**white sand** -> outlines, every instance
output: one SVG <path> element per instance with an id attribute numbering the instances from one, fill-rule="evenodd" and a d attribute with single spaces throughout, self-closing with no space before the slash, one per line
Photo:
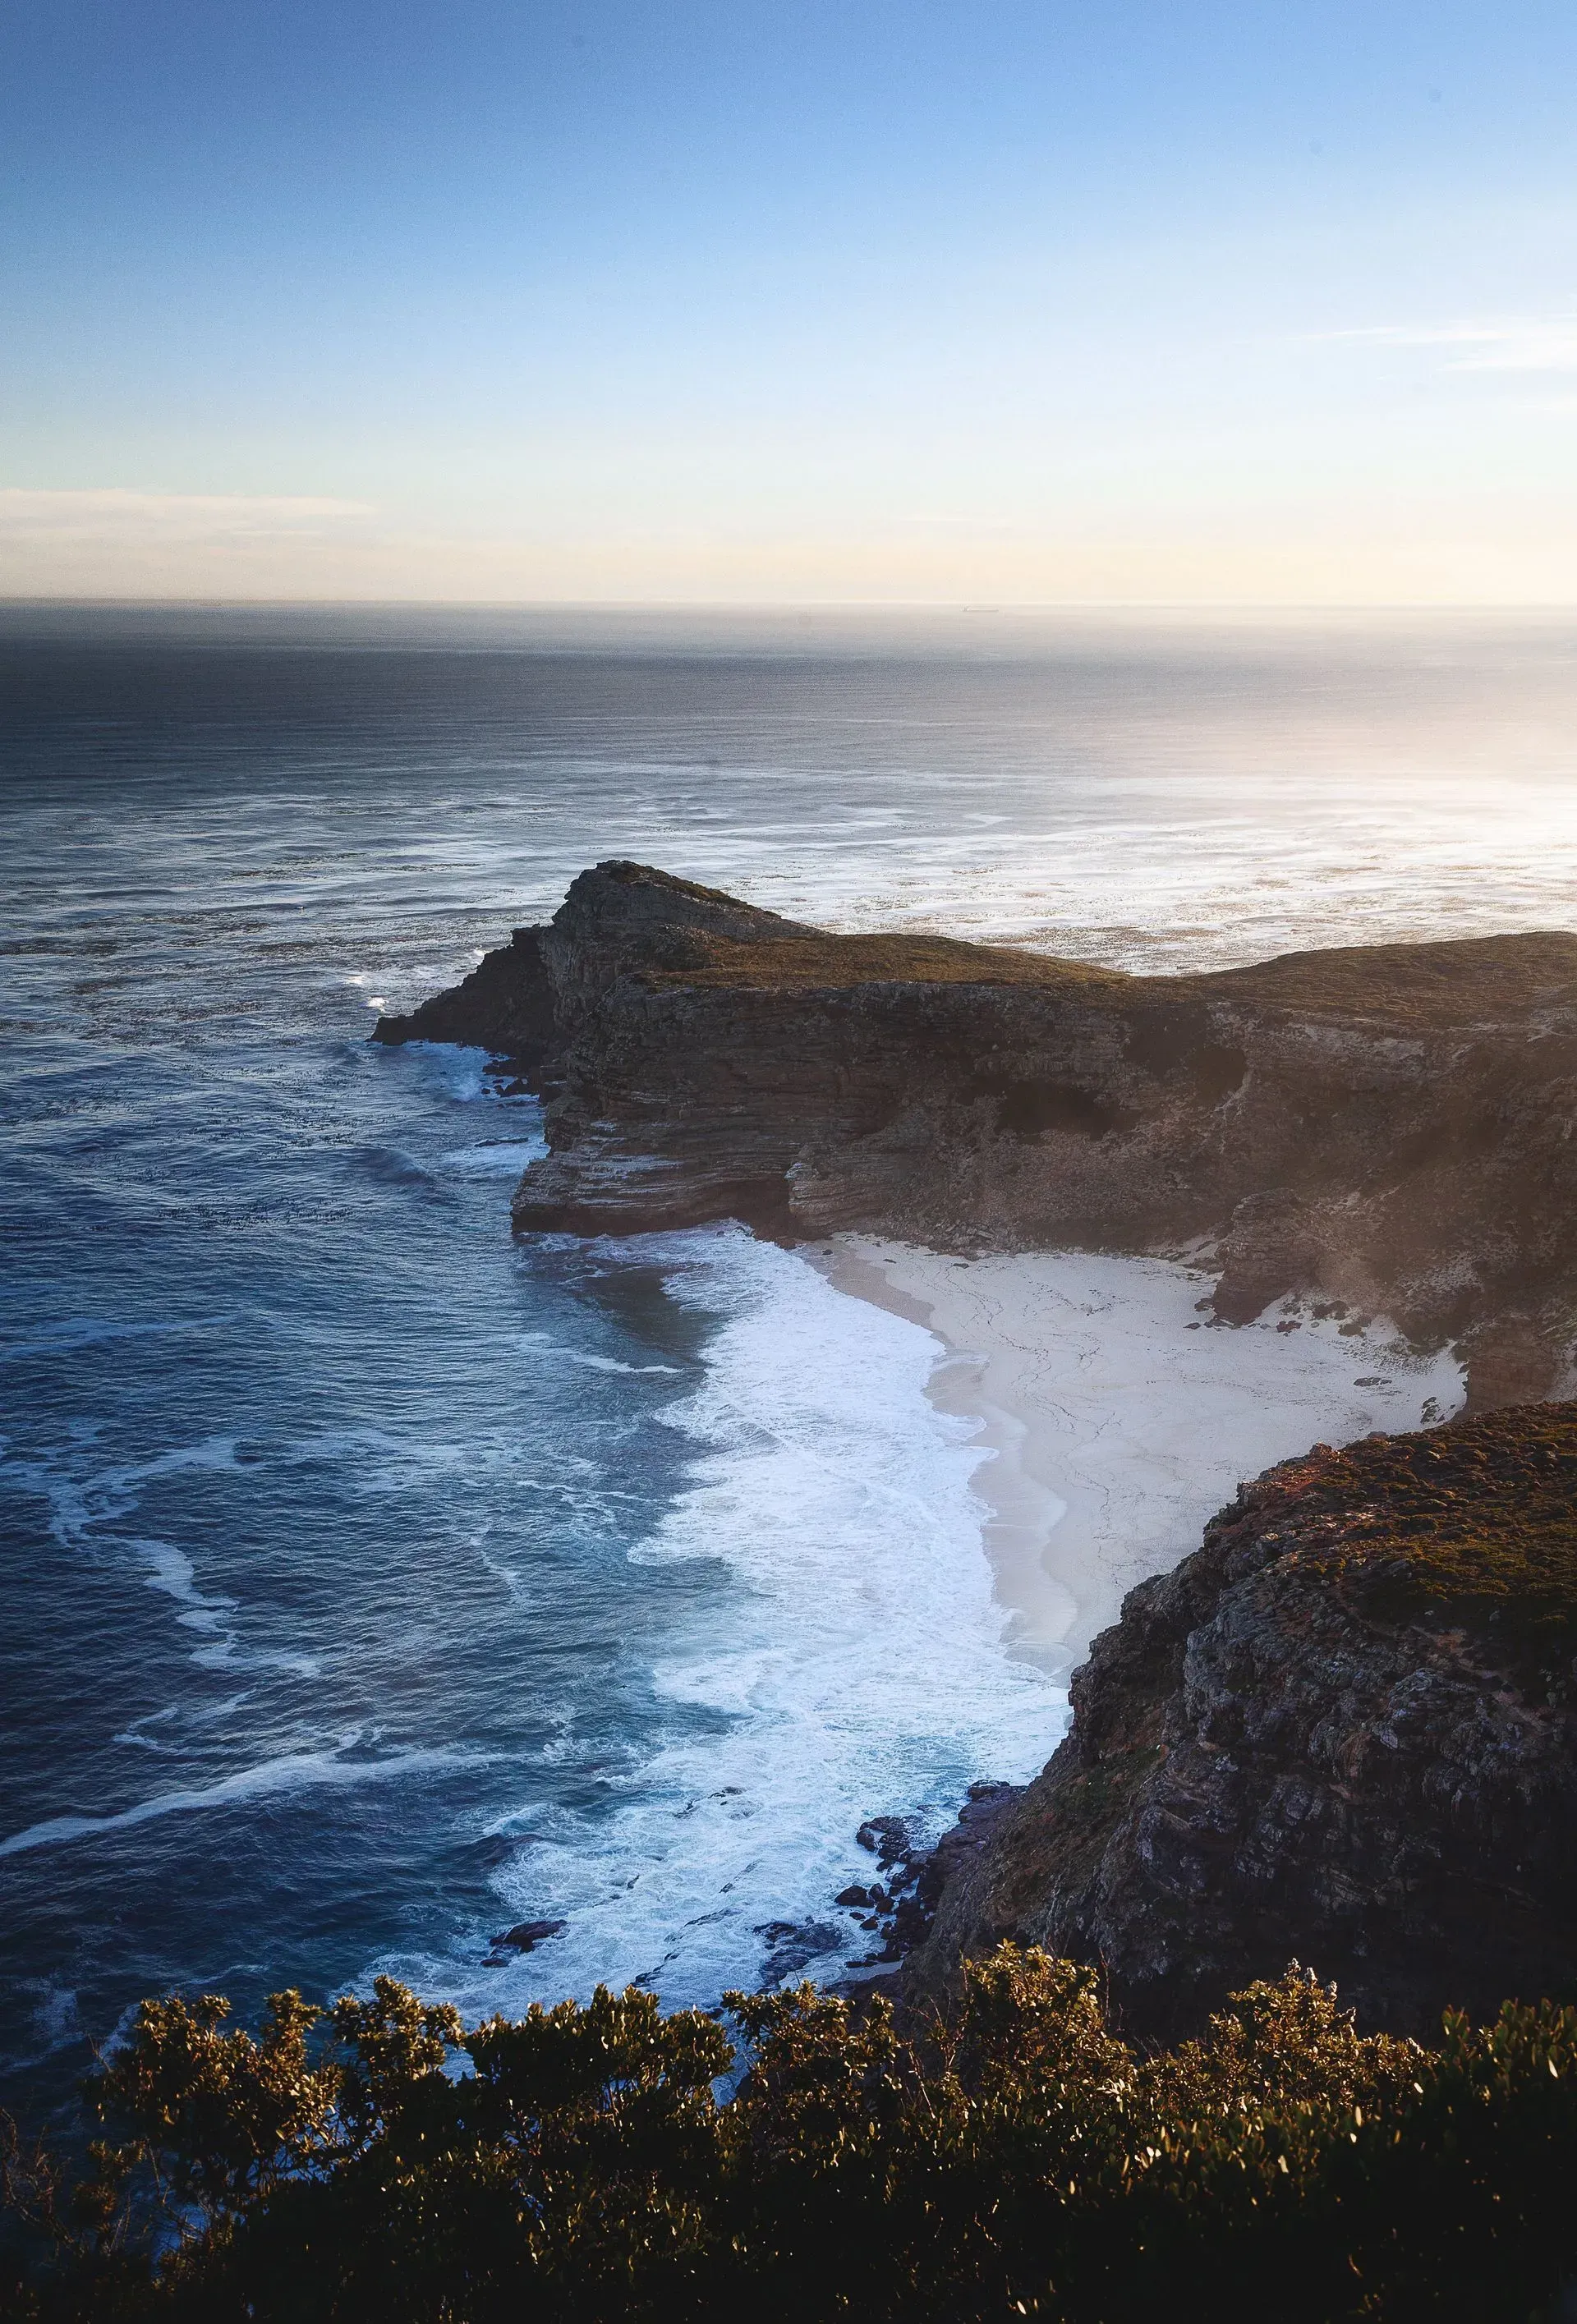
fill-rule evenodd
<path id="1" fill-rule="evenodd" d="M 1082 1658 L 1093 1634 L 1115 1619 L 1125 1591 L 1197 1548 L 1204 1521 L 1232 1498 L 1239 1482 L 1320 1441 L 1342 1444 L 1377 1430 L 1410 1429 L 1458 1410 L 1464 1396 L 1462 1370 L 1448 1354 L 1419 1360 L 1382 1320 L 1352 1337 L 1288 1302 L 1240 1329 L 1218 1325 L 1198 1309 L 1213 1277 L 1176 1260 L 1070 1253 L 1022 1254 L 964 1261 L 871 1237 L 844 1236 L 818 1257 L 835 1286 L 925 1323 L 945 1343 L 929 1390 L 940 1410 L 975 1425 L 984 1456 L 974 1482 L 985 1506 L 985 1540 L 1018 1648 L 1059 1675 Z"/>

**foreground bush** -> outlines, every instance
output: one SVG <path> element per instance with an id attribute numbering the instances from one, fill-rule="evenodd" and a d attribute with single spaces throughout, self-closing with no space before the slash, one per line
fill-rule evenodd
<path id="1" fill-rule="evenodd" d="M 87 2086 L 106 2135 L 76 2183 L 11 2138 L 5 2194 L 17 2238 L 32 2241 L 7 2306 L 21 2317 L 479 2324 L 609 2324 L 630 2319 L 1204 2319 L 1329 2324 L 1340 2319 L 1549 2319 L 1577 2314 L 1577 2011 L 1509 2004 L 1488 2028 L 1448 2015 L 1438 2048 L 1358 2034 L 1333 1994 L 1299 1969 L 1237 1996 L 1201 2041 L 1146 2059 L 1108 2032 L 1090 1971 L 1008 1947 L 973 1970 L 956 2018 L 906 2039 L 883 2000 L 859 2010 L 812 1989 L 726 1999 L 750 2070 L 732 2098 L 715 2095 L 735 2052 L 718 2018 L 660 2008 L 637 1989 L 472 2028 L 390 1980 L 320 2015 L 293 1993 L 275 1997 L 258 2036 L 228 2029 L 222 1999 L 144 2003 L 130 2038 Z"/>

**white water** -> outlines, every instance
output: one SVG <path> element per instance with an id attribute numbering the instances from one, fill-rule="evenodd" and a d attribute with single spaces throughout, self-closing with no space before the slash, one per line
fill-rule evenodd
<path id="1" fill-rule="evenodd" d="M 621 1250 L 667 1269 L 671 1296 L 728 1318 L 708 1349 L 705 1385 L 665 1416 L 696 1453 L 689 1485 L 656 1530 L 628 1553 L 637 1565 L 721 1564 L 731 1586 L 655 1667 L 660 1693 L 709 1715 L 710 1730 L 638 1764 L 604 1767 L 607 1799 L 599 1817 L 530 1815 L 533 1840 L 498 1882 L 505 1919 L 566 1918 L 567 1933 L 506 1968 L 478 1973 L 444 1957 L 393 1958 L 386 1964 L 477 2009 L 640 1979 L 673 2002 L 706 1999 L 771 1965 L 773 1923 L 801 1928 L 794 1968 L 826 1976 L 866 1942 L 830 1902 L 839 1888 L 872 1870 L 854 1835 L 869 1814 L 899 1810 L 935 1831 L 950 1820 L 968 1782 L 984 1774 L 1022 1780 L 1041 1765 L 1061 1729 L 1065 1698 L 1038 1671 L 1010 1659 L 982 1536 L 969 1428 L 938 1416 L 925 1391 L 941 1348 L 929 1332 L 835 1291 L 799 1257 L 728 1228 L 643 1239 Z M 568 1732 L 549 1748 L 562 1762 L 577 1746 Z"/>

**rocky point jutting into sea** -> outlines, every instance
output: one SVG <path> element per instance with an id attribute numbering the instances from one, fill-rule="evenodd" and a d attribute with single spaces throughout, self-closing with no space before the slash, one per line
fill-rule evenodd
<path id="1" fill-rule="evenodd" d="M 1577 1283 L 1577 936 L 1560 932 L 1307 953 L 1214 974 L 1152 978 L 934 936 L 831 936 L 632 862 L 583 872 L 549 927 L 520 930 L 457 989 L 376 1028 L 378 1039 L 468 1040 L 512 1056 L 545 1093 L 549 1156 L 528 1169 L 513 1202 L 517 1226 L 593 1232 L 685 1224 L 731 1215 L 790 1238 L 857 1227 L 956 1250 L 1081 1247 L 1136 1251 L 1207 1244 L 1219 1268 L 1215 1313 L 1239 1323 L 1294 1289 L 1390 1316 L 1413 1337 L 1460 1344 L 1475 1408 L 1570 1390 Z"/>
<path id="2" fill-rule="evenodd" d="M 456 989 L 377 1028 L 377 1038 L 469 1041 L 508 1057 L 545 1098 L 548 1156 L 528 1167 L 513 1200 L 517 1228 L 619 1232 L 734 1216 L 788 1240 L 854 1229 L 961 1253 L 1065 1249 L 1188 1253 L 1212 1274 L 1214 1320 L 1239 1325 L 1289 1294 L 1356 1321 L 1383 1313 L 1417 1347 L 1454 1346 L 1466 1366 L 1470 1417 L 1442 1429 L 1314 1452 L 1245 1488 L 1176 1570 L 1133 1591 L 1074 1683 L 1074 1729 L 1038 1782 L 976 1818 L 928 1881 L 936 1917 L 909 1968 L 916 1991 L 945 1985 L 959 1955 L 1013 1933 L 1101 1963 L 1133 2024 L 1171 2031 L 1295 1952 L 1342 1980 L 1370 2018 L 1420 2027 L 1449 2000 L 1486 2006 L 1508 1992 L 1565 1992 L 1575 1964 L 1572 1608 L 1577 1603 L 1577 1421 L 1538 1399 L 1569 1396 L 1577 1305 L 1577 936 L 1561 933 L 1313 952 L 1212 974 L 1150 978 L 934 936 L 832 936 L 636 864 L 612 862 L 580 875 L 549 927 L 520 930 Z"/>

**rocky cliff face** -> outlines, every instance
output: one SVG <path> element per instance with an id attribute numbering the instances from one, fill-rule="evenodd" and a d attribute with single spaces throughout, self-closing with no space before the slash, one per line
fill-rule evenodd
<path id="1" fill-rule="evenodd" d="M 372 1038 L 389 1047 L 417 1040 L 480 1047 L 511 1061 L 532 1089 L 542 1089 L 562 1055 L 555 996 L 546 971 L 541 946 L 542 929 L 515 928 L 509 945 L 491 951 L 460 984 L 432 998 L 405 1017 L 379 1017 Z"/>
<path id="2" fill-rule="evenodd" d="M 1166 2035 L 1194 2028 L 1228 1994 L 1298 1958 L 1337 1984 L 1365 2023 L 1424 2034 L 1449 2003 L 1487 2015 L 1508 1995 L 1577 1998 L 1577 1405 L 1525 1406 L 1336 1452 L 1323 1446 L 1245 1486 L 1182 1565 L 1135 1590 L 1073 1683 L 1073 1728 L 1047 1768 L 992 1825 L 982 1848 L 962 1858 L 908 1976 L 921 1994 L 946 1987 L 960 1959 L 1009 1936 L 1104 1967 L 1115 2005 L 1131 2031 Z"/>
<path id="3" fill-rule="evenodd" d="M 1577 936 L 1554 934 L 1306 954 L 1209 976 L 1150 978 L 944 938 L 830 936 L 636 864 L 610 862 L 579 876 L 549 927 L 521 931 L 458 989 L 378 1028 L 376 1038 L 472 1039 L 514 1056 L 547 1093 L 548 1157 L 526 1172 L 513 1210 L 521 1230 L 626 1231 L 736 1215 L 771 1233 L 808 1237 L 855 1227 L 960 1250 L 1061 1246 L 1153 1250 L 1205 1239 L 1220 1259 L 1219 1315 L 1243 1321 L 1287 1291 L 1391 1315 L 1418 1340 L 1462 1345 L 1475 1406 L 1566 1391 L 1577 1314 Z"/>

